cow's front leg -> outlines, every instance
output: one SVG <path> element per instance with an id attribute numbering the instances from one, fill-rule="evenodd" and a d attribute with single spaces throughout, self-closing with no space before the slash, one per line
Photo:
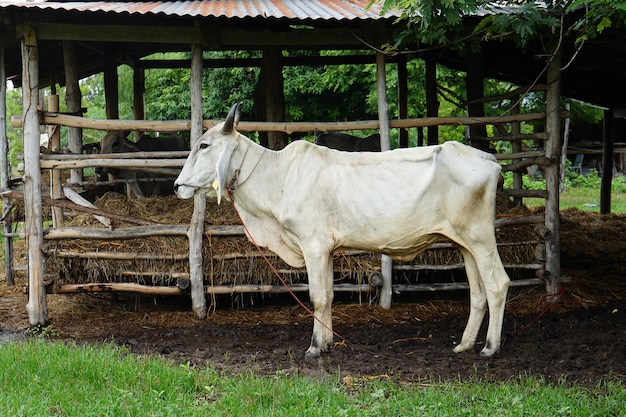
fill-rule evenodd
<path id="1" fill-rule="evenodd" d="M 313 332 L 311 340 L 311 344 L 305 355 L 306 359 L 318 358 L 322 352 L 326 352 L 333 341 L 332 322 L 333 278 L 333 264 L 331 254 L 328 253 L 311 257 L 305 257 L 308 276 L 310 300 L 313 308 L 314 318 Z"/>

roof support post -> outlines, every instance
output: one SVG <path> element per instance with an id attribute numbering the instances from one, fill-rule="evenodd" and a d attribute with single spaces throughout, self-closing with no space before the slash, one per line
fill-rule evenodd
<path id="1" fill-rule="evenodd" d="M 381 151 L 386 151 L 390 149 L 390 127 L 388 113 L 388 104 L 386 94 L 386 80 L 385 57 L 383 53 L 377 52 L 376 57 L 377 81 L 377 97 L 379 122 L 381 147 Z M 380 298 L 380 307 L 387 309 L 391 308 L 392 296 L 392 286 L 393 266 L 392 259 L 386 255 L 382 255 L 381 266 L 381 273 L 383 277 L 383 283 Z"/>
<path id="2" fill-rule="evenodd" d="M 6 114 L 6 73 L 4 61 L 4 48 L 0 46 L 0 159 L 0 170 L 1 174 L 0 181 L 0 188 L 7 189 L 9 184 L 11 169 L 8 158 L 9 144 L 7 135 Z M 4 237 L 6 285 L 14 285 L 13 268 L 13 238 L 7 236 L 12 230 L 12 226 L 9 215 L 5 211 L 10 207 L 11 203 L 10 198 L 2 197 L 2 215 L 6 217 L 3 223 Z"/>
<path id="3" fill-rule="evenodd" d="M 426 97 L 427 117 L 438 117 L 439 102 L 437 96 L 437 85 L 436 60 L 434 56 L 427 54 L 424 59 L 425 61 L 425 87 Z M 439 144 L 438 131 L 438 125 L 427 126 L 427 145 L 435 145 Z"/>
<path id="4" fill-rule="evenodd" d="M 206 197 L 204 193 L 195 193 L 194 198 L 194 210 L 187 235 L 189 240 L 189 255 L 191 290 L 192 309 L 195 315 L 200 319 L 206 318 L 207 314 L 206 296 L 204 290 L 204 282 L 202 248 L 202 242 L 204 235 L 204 223 L 206 207 Z M 201 44 L 193 44 L 192 49 L 192 55 L 190 77 L 191 111 L 190 139 L 192 148 L 202 135 L 203 112 L 202 107 L 202 72 L 203 68 L 202 55 L 203 49 Z"/>
<path id="5" fill-rule="evenodd" d="M 611 187 L 613 174 L 614 160 L 613 160 L 615 132 L 615 121 L 613 117 L 613 111 L 609 109 L 604 111 L 603 138 L 603 146 L 602 167 L 601 178 L 600 201 L 600 214 L 607 214 L 611 212 Z"/>
<path id="6" fill-rule="evenodd" d="M 138 58 L 133 59 L 133 116 L 135 120 L 145 120 L 145 71 Z M 135 131 L 135 140 L 138 140 L 141 136 L 143 132 L 139 131 Z"/>
<path id="7" fill-rule="evenodd" d="M 46 326 L 48 317 L 48 310 L 46 298 L 46 292 L 43 281 L 43 275 L 45 268 L 45 258 L 42 250 L 43 242 L 43 222 L 41 190 L 42 179 L 39 160 L 39 153 L 40 139 L 38 106 L 39 92 L 38 50 L 34 26 L 28 19 L 25 23 L 25 38 L 21 43 L 22 55 L 23 132 L 24 138 L 24 186 L 25 228 L 28 256 L 28 275 L 29 279 L 27 311 L 29 316 L 29 321 L 32 326 Z"/>
<path id="8" fill-rule="evenodd" d="M 398 68 L 398 119 L 404 119 L 408 118 L 408 84 L 407 61 L 406 55 L 401 55 L 398 60 L 397 66 Z M 399 141 L 399 148 L 409 148 L 409 128 L 400 128 L 398 133 Z"/>
<path id="9" fill-rule="evenodd" d="M 82 115 L 81 110 L 81 95 L 79 83 L 78 68 L 76 53 L 76 48 L 74 43 L 70 41 L 63 41 L 64 70 L 65 74 L 66 90 L 65 100 L 68 112 L 77 115 Z M 68 127 L 68 140 L 69 148 L 72 153 L 78 154 L 82 153 L 82 128 Z M 70 169 L 70 182 L 75 183 L 83 182 L 83 175 L 82 169 Z"/>
<path id="10" fill-rule="evenodd" d="M 546 186 L 548 196 L 546 200 L 545 215 L 545 225 L 551 231 L 550 235 L 546 240 L 546 269 L 548 273 L 546 287 L 548 301 L 555 301 L 559 300 L 560 280 L 560 244 L 559 221 L 559 206 L 560 174 L 559 164 L 561 148 L 560 119 L 560 96 L 561 74 L 561 61 L 562 51 L 560 48 L 553 53 L 548 64 L 547 73 L 547 79 L 548 89 L 546 93 L 546 132 L 549 138 L 545 143 L 546 155 L 552 162 L 545 168 Z"/>

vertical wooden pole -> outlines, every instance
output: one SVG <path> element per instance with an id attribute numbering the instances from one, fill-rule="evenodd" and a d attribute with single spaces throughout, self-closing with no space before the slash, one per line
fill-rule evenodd
<path id="1" fill-rule="evenodd" d="M 522 190 L 523 182 L 522 173 L 518 171 L 513 171 L 513 189 L 518 190 Z M 520 114 L 520 107 L 519 96 L 510 98 L 514 101 L 514 106 L 510 109 L 512 115 L 516 115 Z M 521 132 L 521 126 L 520 122 L 511 122 L 511 135 L 519 135 Z M 511 142 L 512 150 L 513 153 L 517 153 L 522 151 L 521 141 L 517 140 Z M 521 203 L 522 198 L 514 198 L 514 200 Z M 519 159 L 515 159 L 511 163 L 519 162 Z M 486 134 L 486 130 L 484 133 Z"/>
<path id="2" fill-rule="evenodd" d="M 467 58 L 466 88 L 467 100 L 470 101 L 483 98 L 484 94 L 484 84 L 482 64 L 482 58 L 480 52 L 469 52 Z M 484 106 L 483 102 L 477 102 L 467 106 L 468 117 L 481 117 L 485 116 Z M 487 137 L 486 125 L 471 125 L 469 128 L 470 138 L 475 137 Z M 485 141 L 476 141 L 470 145 L 487 151 L 489 144 Z"/>
<path id="3" fill-rule="evenodd" d="M 398 119 L 404 119 L 408 118 L 408 79 L 406 55 L 401 55 L 401 56 L 397 63 L 398 69 Z M 408 128 L 399 128 L 399 142 L 398 146 L 401 148 L 407 148 L 409 145 L 409 132 Z"/>
<path id="4" fill-rule="evenodd" d="M 386 151 L 390 149 L 390 128 L 388 114 L 388 104 L 386 94 L 386 79 L 385 58 L 384 54 L 377 52 L 376 57 L 377 81 L 377 96 L 380 134 L 381 147 L 381 151 Z M 391 308 L 392 296 L 392 288 L 393 266 L 392 259 L 386 255 L 382 255 L 381 264 L 381 273 L 383 277 L 383 283 L 381 291 L 380 302 L 381 307 L 387 309 Z"/>
<path id="5" fill-rule="evenodd" d="M 614 147 L 614 130 L 615 122 L 613 118 L 613 111 L 609 109 L 604 111 L 603 142 L 603 153 L 601 179 L 600 202 L 600 214 L 608 214 L 611 210 L 611 188 L 613 173 L 613 167 L 614 163 L 613 159 Z"/>
<path id="6" fill-rule="evenodd" d="M 281 122 L 285 120 L 284 85 L 284 81 L 282 71 L 282 52 L 280 48 L 274 47 L 268 47 L 263 50 L 262 66 L 261 70 L 264 74 L 265 95 L 266 105 L 266 121 L 275 122 Z M 267 132 L 269 148 L 275 150 L 283 149 L 287 143 L 287 138 L 285 132 Z"/>
<path id="7" fill-rule="evenodd" d="M 1 173 L 0 178 L 0 185 L 3 190 L 8 188 L 11 175 L 11 167 L 8 157 L 9 147 L 9 143 L 7 135 L 6 114 L 6 72 L 4 60 L 4 48 L 0 47 L 0 159 L 0 169 Z M 4 236 L 5 262 L 5 277 L 7 285 L 14 285 L 13 266 L 13 238 L 7 236 L 12 230 L 11 216 L 7 216 L 3 224 Z M 5 215 L 5 211 L 11 206 L 11 199 L 4 197 L 2 199 L 2 214 Z"/>
<path id="8" fill-rule="evenodd" d="M 77 115 L 81 114 L 81 94 L 79 84 L 77 59 L 76 55 L 75 44 L 69 41 L 63 41 L 64 66 L 66 87 L 66 93 L 65 100 L 68 113 Z M 68 130 L 68 145 L 71 152 L 75 154 L 82 154 L 82 129 L 69 127 Z M 82 169 L 70 169 L 70 183 L 76 183 L 81 182 L 83 178 L 83 174 Z"/>
<path id="9" fill-rule="evenodd" d="M 133 116 L 135 120 L 145 120 L 145 73 L 144 69 L 141 65 L 139 59 L 135 59 L 133 67 Z M 143 132 L 139 131 L 135 131 L 135 139 L 137 140 Z"/>
<path id="10" fill-rule="evenodd" d="M 61 170 L 55 169 L 50 170 L 51 198 L 54 199 L 59 199 L 63 197 Z M 49 133 L 50 149 L 56 152 L 60 151 L 60 126 L 56 125 L 48 126 Z M 62 225 L 64 220 L 63 208 L 59 207 L 52 207 L 52 218 L 54 227 L 58 227 Z M 48 97 L 48 110 L 51 112 L 59 112 L 59 96 L 55 94 Z"/>
<path id="11" fill-rule="evenodd" d="M 202 193 L 197 193 L 194 197 L 194 210 L 188 232 L 192 309 L 197 318 L 204 319 L 207 315 L 206 297 L 204 291 L 204 282 L 202 248 L 202 243 L 204 236 L 204 223 L 206 207 L 206 196 Z M 192 49 L 192 55 L 190 79 L 191 99 L 191 122 L 190 137 L 192 148 L 202 135 L 202 121 L 203 117 L 202 106 L 202 71 L 203 67 L 202 56 L 203 49 L 201 44 L 193 44 Z"/>
<path id="12" fill-rule="evenodd" d="M 109 47 L 105 48 L 104 63 L 104 81 L 105 99 L 106 115 L 107 119 L 119 119 L 119 83 L 117 71 L 117 61 L 115 52 Z"/>
<path id="13" fill-rule="evenodd" d="M 560 95 L 561 73 L 561 62 L 562 50 L 555 51 L 547 69 L 547 79 L 548 89 L 546 93 L 546 132 L 548 136 L 546 143 L 546 156 L 553 162 L 545 168 L 547 195 L 545 211 L 545 225 L 552 233 L 546 241 L 546 270 L 549 274 L 547 278 L 546 289 L 549 301 L 555 301 L 559 300 L 560 280 L 560 253 L 559 210 L 559 186 L 560 179 L 559 166 L 561 146 L 560 139 Z"/>
<path id="14" fill-rule="evenodd" d="M 437 97 L 437 84 L 436 61 L 432 56 L 428 55 L 425 58 L 425 66 L 426 70 L 425 83 L 427 113 L 426 117 L 437 117 L 438 113 L 439 103 Z M 436 145 L 439 143 L 438 132 L 438 126 L 429 126 L 427 129 L 427 145 Z"/>
<path id="15" fill-rule="evenodd" d="M 39 146 L 40 140 L 38 102 L 39 97 L 38 50 L 34 25 L 29 21 L 25 21 L 25 38 L 21 43 L 22 55 L 23 130 L 24 138 L 24 194 L 25 216 L 25 230 L 28 253 L 28 271 L 29 277 L 27 310 L 29 317 L 29 321 L 32 326 L 46 326 L 48 313 L 45 288 L 43 284 L 43 276 L 45 265 L 45 261 L 42 249 L 43 243 L 43 224 L 41 189 L 42 181 L 39 160 Z"/>

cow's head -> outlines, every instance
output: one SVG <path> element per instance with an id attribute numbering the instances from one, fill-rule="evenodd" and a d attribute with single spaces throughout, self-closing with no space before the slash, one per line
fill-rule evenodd
<path id="1" fill-rule="evenodd" d="M 235 130 L 240 118 L 241 103 L 236 103 L 231 109 L 225 121 L 206 131 L 193 146 L 180 174 L 174 183 L 174 189 L 177 196 L 184 199 L 192 197 L 198 191 L 207 191 L 212 187 L 217 190 L 218 205 L 221 201 L 221 195 L 225 188 L 231 158 L 234 151 L 237 147 L 239 134 Z"/>
<path id="2" fill-rule="evenodd" d="M 100 140 L 100 153 L 103 154 L 118 153 L 135 152 L 139 151 L 127 138 L 131 131 L 110 131 Z M 96 174 L 103 175 L 108 173 L 115 174 L 115 170 L 105 167 L 96 167 L 95 170 Z"/>

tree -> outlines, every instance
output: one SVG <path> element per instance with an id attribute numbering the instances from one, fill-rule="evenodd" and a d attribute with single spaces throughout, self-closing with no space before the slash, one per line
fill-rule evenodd
<path id="1" fill-rule="evenodd" d="M 545 1 L 503 0 L 492 1 L 486 0 L 372 0 L 372 3 L 382 3 L 384 13 L 393 7 L 401 10 L 406 29 L 400 34 L 399 43 L 411 38 L 420 44 L 431 45 L 451 45 L 462 47 L 461 43 L 473 38 L 487 39 L 507 36 L 512 38 L 522 47 L 526 46 L 530 39 L 547 30 L 557 29 L 564 35 L 573 36 L 577 44 L 593 38 L 608 28 L 626 24 L 626 0 L 549 0 Z M 564 19 L 566 13 L 573 19 Z"/>

